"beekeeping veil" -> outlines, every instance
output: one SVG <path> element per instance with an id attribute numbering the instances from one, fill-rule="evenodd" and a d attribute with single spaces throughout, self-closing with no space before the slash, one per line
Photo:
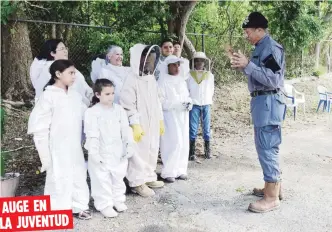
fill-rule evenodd
<path id="1" fill-rule="evenodd" d="M 137 44 L 130 48 L 130 64 L 133 72 L 138 76 L 154 75 L 155 70 L 159 60 L 160 54 L 160 49 L 158 45 L 154 45 L 150 46 L 142 44 Z"/>
<path id="2" fill-rule="evenodd" d="M 190 62 L 190 68 L 191 70 L 195 70 L 195 64 L 204 62 L 203 63 L 203 70 L 209 72 L 210 70 L 210 65 L 211 61 L 210 60 L 206 55 L 204 52 L 196 52 Z"/>

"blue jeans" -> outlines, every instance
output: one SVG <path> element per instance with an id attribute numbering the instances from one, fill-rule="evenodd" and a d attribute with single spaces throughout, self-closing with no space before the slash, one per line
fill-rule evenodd
<path id="1" fill-rule="evenodd" d="M 211 119 L 210 114 L 210 105 L 199 106 L 194 104 L 192 109 L 189 113 L 190 121 L 190 141 L 192 141 L 196 139 L 198 131 L 200 121 L 202 121 L 203 131 L 203 137 L 205 141 L 210 141 L 210 123 Z"/>

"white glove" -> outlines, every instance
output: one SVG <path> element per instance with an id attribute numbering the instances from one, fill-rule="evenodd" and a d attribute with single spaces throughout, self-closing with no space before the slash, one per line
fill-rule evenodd
<path id="1" fill-rule="evenodd" d="M 192 109 L 193 105 L 191 102 L 186 102 L 182 103 L 184 107 L 184 110 L 189 111 Z"/>
<path id="2" fill-rule="evenodd" d="M 187 104 L 187 109 L 186 107 L 187 111 L 188 111 L 192 110 L 193 106 L 193 103 L 189 102 L 185 104 Z"/>
<path id="3" fill-rule="evenodd" d="M 35 134 L 34 139 L 35 145 L 39 155 L 42 165 L 41 169 L 40 167 L 40 172 L 48 171 L 52 165 L 52 160 L 49 148 L 49 144 L 48 139 L 42 138 L 37 135 L 37 137 Z"/>

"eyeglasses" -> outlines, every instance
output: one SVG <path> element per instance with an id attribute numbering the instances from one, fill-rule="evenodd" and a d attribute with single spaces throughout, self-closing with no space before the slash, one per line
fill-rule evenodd
<path id="1" fill-rule="evenodd" d="M 68 52 L 69 48 L 67 47 L 63 47 L 56 49 L 56 51 L 60 51 L 67 50 Z"/>
<path id="2" fill-rule="evenodd" d="M 252 33 L 253 34 L 256 30 L 255 28 L 253 31 L 247 31 L 249 32 L 244 31 L 243 33 L 243 37 L 246 39 L 250 37 Z"/>
<path id="3" fill-rule="evenodd" d="M 166 49 L 170 49 L 174 47 L 170 45 L 171 46 L 164 46 L 161 48 Z"/>

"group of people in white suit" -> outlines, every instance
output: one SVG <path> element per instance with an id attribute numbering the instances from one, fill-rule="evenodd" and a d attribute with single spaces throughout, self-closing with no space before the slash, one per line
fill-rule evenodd
<path id="1" fill-rule="evenodd" d="M 161 47 L 137 44 L 130 48 L 130 67 L 122 66 L 123 52 L 119 46 L 111 46 L 106 53 L 105 59 L 97 58 L 92 63 L 91 79 L 94 84 L 92 89 L 86 82 L 83 76 L 68 58 L 68 50 L 61 40 L 53 39 L 45 42 L 40 53 L 33 61 L 30 71 L 31 80 L 36 92 L 35 105 L 29 118 L 28 133 L 32 135 L 42 164 L 41 171 L 46 171 L 46 180 L 44 193 L 51 196 L 51 209 L 72 209 L 75 216 L 84 220 L 92 218 L 88 205 L 90 195 L 87 180 L 87 172 L 82 147 L 82 131 L 85 136 L 84 146 L 88 151 L 88 171 L 91 181 L 91 192 L 95 208 L 106 217 L 116 217 L 118 213 L 126 210 L 125 199 L 126 186 L 123 179 L 126 178 L 132 191 L 144 197 L 155 195 L 154 189 L 164 187 L 164 181 L 171 183 L 178 179 L 187 180 L 188 160 L 195 160 L 195 141 L 199 122 L 202 121 L 205 141 L 205 157 L 210 158 L 209 136 L 210 126 L 210 111 L 205 110 L 207 104 L 211 106 L 214 88 L 214 77 L 210 70 L 210 60 L 201 52 L 197 52 L 191 62 L 181 57 L 181 45 L 168 40 L 163 41 Z M 163 165 L 161 174 L 162 182 L 157 179 L 156 170 L 159 150 Z M 196 113 L 191 114 L 194 108 Z"/>

